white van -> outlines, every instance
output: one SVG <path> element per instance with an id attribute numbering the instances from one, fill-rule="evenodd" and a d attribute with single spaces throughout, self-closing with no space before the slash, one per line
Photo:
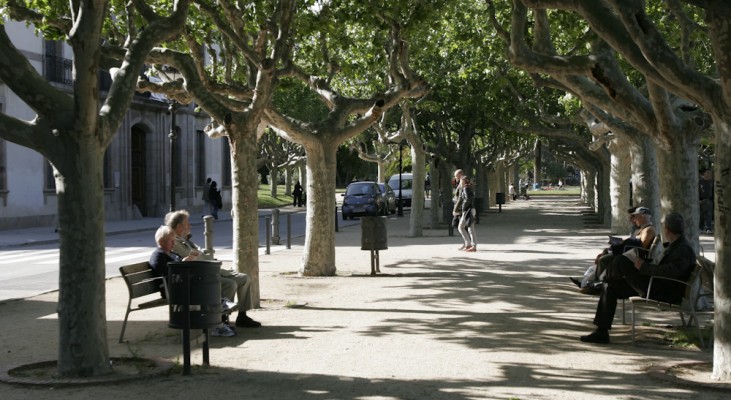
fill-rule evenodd
<path id="1" fill-rule="evenodd" d="M 411 173 L 402 173 L 401 176 L 401 186 L 400 186 L 402 203 L 404 207 L 411 207 L 412 198 L 413 178 Z M 392 189 L 395 195 L 398 205 L 399 193 L 399 174 L 397 173 L 390 177 L 388 184 Z"/>

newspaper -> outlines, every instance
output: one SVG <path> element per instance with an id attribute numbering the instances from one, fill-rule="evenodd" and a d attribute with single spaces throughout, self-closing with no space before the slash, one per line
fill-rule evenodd
<path id="1" fill-rule="evenodd" d="M 626 257 L 631 261 L 634 263 L 639 257 L 638 253 L 636 248 L 632 248 L 624 252 L 622 255 Z"/>

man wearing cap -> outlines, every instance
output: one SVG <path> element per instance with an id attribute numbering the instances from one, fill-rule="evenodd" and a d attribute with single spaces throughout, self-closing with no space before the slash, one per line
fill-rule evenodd
<path id="1" fill-rule="evenodd" d="M 604 249 L 595 259 L 595 274 L 589 283 L 581 286 L 581 280 L 572 277 L 571 279 L 580 289 L 583 294 L 599 294 L 600 289 L 599 285 L 604 278 L 605 272 L 610 268 L 616 257 L 622 254 L 626 246 L 634 246 L 649 249 L 656 235 L 656 231 L 651 220 L 651 211 L 645 207 L 633 207 L 628 209 L 629 219 L 632 225 L 632 231 L 630 237 L 617 244 Z"/>
<path id="2" fill-rule="evenodd" d="M 613 249 L 615 254 L 610 263 L 604 271 L 604 281 L 620 278 L 623 265 L 631 265 L 633 261 L 623 254 L 627 250 L 634 248 L 648 249 L 648 251 L 642 251 L 635 254 L 646 261 L 653 257 L 649 252 L 650 247 L 656 235 L 655 229 L 651 224 L 651 219 L 650 210 L 644 207 L 638 207 L 634 214 L 636 224 L 638 224 L 637 239 L 633 242 L 629 242 L 619 249 Z M 601 289 L 602 281 L 592 286 L 598 295 Z"/>
<path id="3" fill-rule="evenodd" d="M 659 262 L 655 264 L 638 257 L 631 262 L 618 264 L 618 271 L 614 271 L 607 279 L 606 283 L 602 284 L 600 296 L 593 323 L 597 327 L 595 331 L 588 335 L 579 337 L 582 342 L 606 344 L 610 342 L 609 335 L 616 310 L 618 299 L 626 299 L 632 296 L 647 296 L 648 285 L 651 276 L 660 276 L 679 280 L 684 282 L 688 280 L 695 264 L 696 259 L 695 252 L 683 235 L 685 226 L 683 217 L 677 213 L 669 213 L 665 218 L 663 225 L 663 235 L 669 242 L 664 244 L 665 250 Z M 682 300 L 685 290 L 685 284 L 666 280 L 655 280 L 648 296 L 653 299 L 678 305 Z"/>

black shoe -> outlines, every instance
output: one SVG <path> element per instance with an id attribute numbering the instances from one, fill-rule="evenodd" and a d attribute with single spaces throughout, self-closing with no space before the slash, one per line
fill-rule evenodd
<path id="1" fill-rule="evenodd" d="M 260 322 L 256 321 L 245 315 L 239 315 L 236 320 L 236 324 L 235 322 L 236 327 L 251 328 L 256 328 L 261 326 Z"/>
<path id="2" fill-rule="evenodd" d="M 604 283 L 599 281 L 600 282 L 591 282 L 587 283 L 587 285 L 581 288 L 580 291 L 582 294 L 595 295 L 600 295 L 603 287 Z"/>
<path id="3" fill-rule="evenodd" d="M 578 279 L 573 277 L 568 278 L 578 287 L 581 288 L 581 280 Z"/>
<path id="4" fill-rule="evenodd" d="M 602 344 L 609 344 L 610 342 L 609 335 L 607 331 L 601 331 L 597 329 L 592 333 L 588 335 L 579 337 L 582 342 Z"/>

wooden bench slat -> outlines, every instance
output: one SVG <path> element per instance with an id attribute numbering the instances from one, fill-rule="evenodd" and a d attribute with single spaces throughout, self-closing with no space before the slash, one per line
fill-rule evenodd
<path id="1" fill-rule="evenodd" d="M 159 297 L 153 300 L 145 301 L 138 304 L 133 309 L 132 304 L 133 299 L 135 299 L 150 295 L 156 295 L 161 296 L 160 288 L 162 283 L 163 291 L 167 292 L 164 279 L 157 274 L 151 267 L 147 261 L 120 267 L 119 270 L 128 289 L 129 295 L 128 305 L 120 335 L 119 342 L 122 343 L 130 312 L 162 306 L 168 306 L 167 298 Z"/>

